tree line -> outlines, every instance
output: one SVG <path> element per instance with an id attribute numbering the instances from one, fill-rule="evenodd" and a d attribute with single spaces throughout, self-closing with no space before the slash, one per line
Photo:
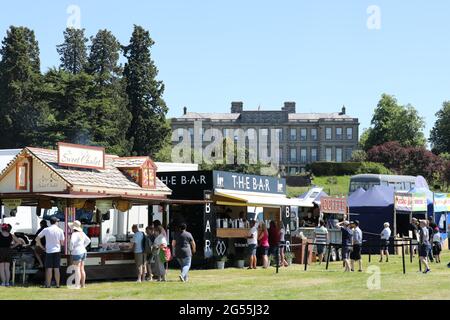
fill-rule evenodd
<path id="1" fill-rule="evenodd" d="M 64 42 L 56 47 L 61 63 L 42 74 L 40 65 L 39 46 L 34 31 L 24 27 L 11 26 L 2 42 L 0 53 L 0 148 L 20 148 L 26 146 L 54 148 L 57 142 L 62 141 L 74 143 L 104 146 L 108 152 L 120 155 L 146 155 L 155 156 L 164 146 L 170 134 L 170 125 L 166 117 L 168 109 L 163 97 L 164 91 L 164 83 L 157 79 L 158 70 L 151 56 L 151 49 L 154 44 L 149 32 L 140 26 L 135 25 L 129 43 L 123 46 L 109 30 L 99 30 L 95 36 L 87 38 L 84 29 L 67 28 L 64 32 Z M 127 59 L 123 66 L 119 62 L 121 55 Z"/>
<path id="2" fill-rule="evenodd" d="M 427 147 L 427 141 L 423 132 L 425 121 L 411 104 L 400 105 L 395 97 L 387 94 L 383 94 L 374 111 L 370 127 L 363 132 L 360 139 L 361 150 L 354 152 L 353 161 L 370 161 L 380 163 L 396 174 L 417 175 L 423 176 L 438 189 L 449 189 L 450 185 L 450 101 L 444 102 L 442 107 L 436 114 L 437 119 L 431 131 L 429 140 L 431 152 Z"/>

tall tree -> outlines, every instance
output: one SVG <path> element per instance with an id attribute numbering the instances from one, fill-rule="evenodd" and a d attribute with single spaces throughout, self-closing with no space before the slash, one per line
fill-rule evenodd
<path id="1" fill-rule="evenodd" d="M 128 154 L 131 150 L 131 145 L 126 138 L 126 134 L 129 128 L 131 120 L 131 114 L 127 107 L 128 102 L 125 89 L 127 85 L 122 77 L 122 69 L 119 63 L 120 51 L 121 49 L 120 44 L 110 31 L 104 30 L 100 30 L 95 37 L 91 38 L 90 52 L 87 67 L 87 72 L 93 76 L 95 81 L 95 85 L 92 89 L 89 97 L 91 101 L 94 114 L 91 123 L 91 133 L 93 142 L 106 147 L 108 152 L 121 155 Z"/>
<path id="2" fill-rule="evenodd" d="M 95 37 L 91 37 L 91 42 L 89 56 L 87 61 L 86 70 L 89 74 L 97 76 L 99 80 L 106 82 L 112 82 L 122 74 L 122 69 L 117 62 L 119 62 L 121 46 L 119 42 L 111 32 L 105 29 L 103 30 L 99 30 Z"/>
<path id="3" fill-rule="evenodd" d="M 67 28 L 64 32 L 64 42 L 60 45 L 57 46 L 57 51 L 60 55 L 60 59 L 61 63 L 60 67 L 64 70 L 69 72 L 73 74 L 77 74 L 83 71 L 86 65 L 87 54 L 86 49 L 86 44 L 88 41 L 84 34 L 85 29 Z"/>
<path id="4" fill-rule="evenodd" d="M 441 153 L 450 153 L 450 101 L 445 101 L 443 105 L 442 109 L 437 112 L 436 115 L 437 119 L 433 128 L 430 135 L 430 140 L 433 152 L 440 154 Z"/>
<path id="5" fill-rule="evenodd" d="M 77 74 L 73 74 L 64 70 L 50 69 L 44 77 L 45 84 L 42 96 L 52 111 L 47 130 L 49 134 L 47 139 L 54 139 L 53 143 L 61 141 L 84 144 L 93 144 L 92 127 L 95 123 L 91 120 L 95 118 L 95 112 L 92 101 L 89 98 L 90 94 L 94 87 L 95 82 L 93 77 L 83 72 Z M 51 144 L 50 140 L 47 144 Z"/>
<path id="6" fill-rule="evenodd" d="M 164 92 L 164 86 L 163 82 L 156 79 L 158 72 L 154 62 L 151 58 L 151 54 L 150 50 L 154 43 L 150 36 L 149 32 L 141 27 L 135 25 L 130 41 L 129 45 L 123 48 L 125 56 L 128 60 L 124 69 L 124 75 L 127 83 L 126 90 L 128 97 L 128 108 L 132 115 L 131 125 L 126 136 L 133 144 L 132 153 L 139 155 L 153 155 L 161 149 L 167 136 L 170 132 L 170 127 L 166 120 L 166 116 L 168 109 L 162 97 Z"/>
<path id="7" fill-rule="evenodd" d="M 372 147 L 390 141 L 399 141 L 403 147 L 417 147 L 424 146 L 426 141 L 423 134 L 424 122 L 423 118 L 419 116 L 417 111 L 413 106 L 409 105 L 403 106 L 399 104 L 394 96 L 383 94 L 374 112 L 371 123 L 372 126 L 364 133 L 364 138 L 361 143 L 363 148 L 367 151 Z"/>
<path id="8" fill-rule="evenodd" d="M 0 148 L 12 148 L 35 144 L 39 130 L 41 112 L 36 91 L 40 85 L 41 77 L 40 70 L 39 47 L 33 31 L 25 27 L 19 27 L 11 26 L 7 32 L 6 36 L 2 42 L 2 46 L 0 50 L 1 59 L 0 66 Z"/>

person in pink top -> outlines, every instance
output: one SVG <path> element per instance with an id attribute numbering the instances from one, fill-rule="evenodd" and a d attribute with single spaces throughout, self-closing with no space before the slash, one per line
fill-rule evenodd
<path id="1" fill-rule="evenodd" d="M 258 242 L 258 247 L 262 249 L 260 249 L 262 253 L 263 259 L 263 268 L 267 268 L 269 264 L 268 255 L 269 247 L 269 234 L 267 228 L 267 227 L 264 222 L 261 222 L 259 227 Z"/>

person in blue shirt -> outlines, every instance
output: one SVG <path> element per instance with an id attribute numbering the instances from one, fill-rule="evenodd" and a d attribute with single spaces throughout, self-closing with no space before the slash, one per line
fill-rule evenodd
<path id="1" fill-rule="evenodd" d="M 133 225 L 132 228 L 133 234 L 134 232 L 133 239 L 133 249 L 135 260 L 137 271 L 137 282 L 141 282 L 145 280 L 145 276 L 146 272 L 145 267 L 145 263 L 144 242 L 145 234 L 139 230 L 137 225 Z"/>
<path id="2" fill-rule="evenodd" d="M 352 251 L 353 243 L 353 232 L 348 221 L 343 221 L 339 223 L 338 222 L 337 227 L 341 229 L 342 235 L 342 255 L 344 263 L 345 268 L 344 272 L 350 272 L 351 270 L 350 255 Z"/>

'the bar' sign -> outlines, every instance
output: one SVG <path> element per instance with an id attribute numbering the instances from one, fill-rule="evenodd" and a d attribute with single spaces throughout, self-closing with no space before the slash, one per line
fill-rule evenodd
<path id="1" fill-rule="evenodd" d="M 101 147 L 95 147 L 64 143 L 58 143 L 58 166 L 73 167 L 105 170 L 105 149 Z"/>

